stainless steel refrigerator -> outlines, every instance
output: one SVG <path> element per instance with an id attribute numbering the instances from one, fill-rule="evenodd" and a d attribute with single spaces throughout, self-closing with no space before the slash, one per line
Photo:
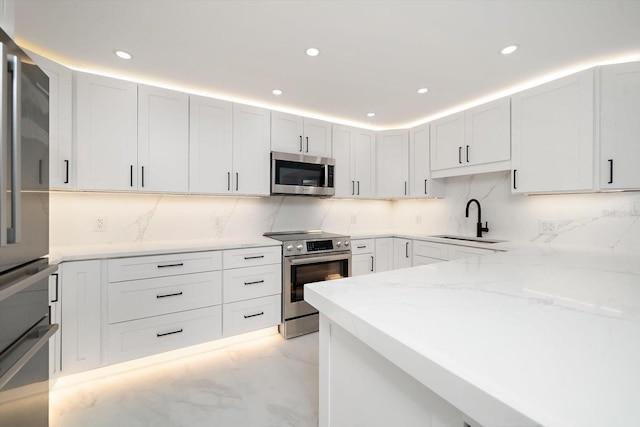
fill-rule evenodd
<path id="1" fill-rule="evenodd" d="M 49 374 L 48 341 L 59 326 L 50 324 L 49 311 L 48 278 L 58 267 L 49 265 L 45 256 L 49 250 L 49 183 L 48 179 L 49 139 L 49 85 L 47 75 L 0 29 L 0 295 L 0 426 L 25 427 L 48 426 L 48 408 Z"/>

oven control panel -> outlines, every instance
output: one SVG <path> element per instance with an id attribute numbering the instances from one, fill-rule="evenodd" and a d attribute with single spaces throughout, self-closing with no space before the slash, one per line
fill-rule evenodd
<path id="1" fill-rule="evenodd" d="M 307 242 L 307 252 L 324 251 L 328 250 L 332 250 L 334 249 L 333 240 L 320 240 L 318 241 L 311 241 Z"/>
<path id="2" fill-rule="evenodd" d="M 350 250 L 350 246 L 349 237 L 337 238 L 317 240 L 289 241 L 285 242 L 283 246 L 285 256 L 319 253 L 342 252 Z"/>

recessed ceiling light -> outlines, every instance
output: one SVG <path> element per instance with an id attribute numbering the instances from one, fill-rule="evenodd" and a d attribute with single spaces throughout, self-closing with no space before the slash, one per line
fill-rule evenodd
<path id="1" fill-rule="evenodd" d="M 518 46 L 516 45 L 511 45 L 502 49 L 501 52 L 503 55 L 507 55 L 512 53 L 516 51 L 518 48 Z"/>
<path id="2" fill-rule="evenodd" d="M 275 89 L 271 92 L 275 95 L 282 95 L 283 93 L 283 91 L 279 89 Z"/>
<path id="3" fill-rule="evenodd" d="M 315 56 L 319 55 L 320 52 L 319 49 L 315 48 L 310 48 L 306 50 L 307 55 L 310 56 Z"/>
<path id="4" fill-rule="evenodd" d="M 366 114 L 368 115 L 366 116 L 370 117 L 374 117 L 376 114 L 373 112 L 371 112 Z"/>
<path id="5" fill-rule="evenodd" d="M 122 59 L 128 60 L 132 58 L 132 55 L 129 53 L 125 51 L 120 50 L 116 50 L 115 52 L 116 56 L 117 56 Z"/>
<path id="6" fill-rule="evenodd" d="M 422 94 L 424 94 L 428 92 L 428 88 L 424 87 L 419 89 L 418 88 L 417 93 Z"/>

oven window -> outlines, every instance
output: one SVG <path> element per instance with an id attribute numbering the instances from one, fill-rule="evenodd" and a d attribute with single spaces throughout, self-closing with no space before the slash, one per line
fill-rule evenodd
<path id="1" fill-rule="evenodd" d="M 304 300 L 304 284 L 348 277 L 348 260 L 336 260 L 334 261 L 322 262 L 304 265 L 291 266 L 291 273 L 292 281 L 290 298 L 292 303 Z"/>
<path id="2" fill-rule="evenodd" d="M 280 160 L 276 160 L 275 184 L 280 185 L 308 186 L 323 187 L 325 179 L 325 169 L 324 165 L 318 164 L 312 164 Z"/>

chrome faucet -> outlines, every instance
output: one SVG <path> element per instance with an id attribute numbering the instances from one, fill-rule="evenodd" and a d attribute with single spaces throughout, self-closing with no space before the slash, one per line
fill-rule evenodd
<path id="1" fill-rule="evenodd" d="M 477 203 L 478 213 L 477 232 L 476 237 L 481 238 L 482 236 L 482 232 L 487 232 L 489 231 L 488 226 L 488 222 L 486 222 L 486 226 L 484 227 L 482 226 L 481 215 L 481 208 L 480 203 L 479 201 L 475 199 L 470 199 L 472 200 L 469 200 L 466 206 L 466 217 L 469 217 L 469 208 L 472 202 L 473 202 Z"/>

